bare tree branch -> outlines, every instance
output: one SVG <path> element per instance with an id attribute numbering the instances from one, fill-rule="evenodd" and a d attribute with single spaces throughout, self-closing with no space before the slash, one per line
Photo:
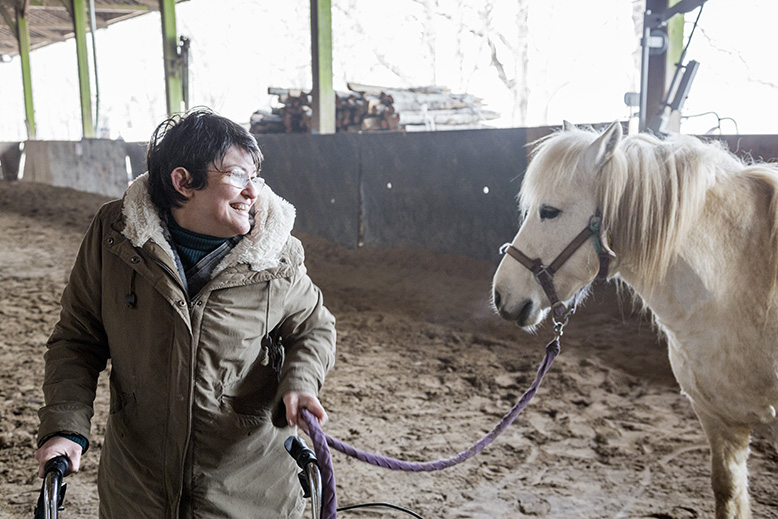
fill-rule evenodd
<path id="1" fill-rule="evenodd" d="M 767 86 L 771 88 L 778 89 L 778 84 L 776 83 L 757 78 L 753 76 L 750 69 L 747 61 L 743 56 L 741 52 L 730 47 L 725 48 L 717 44 L 706 32 L 702 27 L 697 27 L 697 31 L 707 40 L 710 47 L 724 54 L 731 56 L 736 61 L 743 65 L 743 66 L 746 71 L 747 79 L 751 82 Z"/>

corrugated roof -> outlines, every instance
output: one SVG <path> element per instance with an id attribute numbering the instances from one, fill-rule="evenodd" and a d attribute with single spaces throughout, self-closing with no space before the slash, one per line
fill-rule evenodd
<path id="1" fill-rule="evenodd" d="M 27 15 L 32 50 L 73 37 L 74 31 L 70 10 L 62 0 L 28 0 Z M 114 23 L 154 11 L 159 11 L 159 0 L 95 0 L 95 19 L 97 29 L 104 28 Z M 24 5 L 26 0 L 0 0 L 0 54 L 14 56 L 20 54 L 16 34 L 16 10 L 18 5 Z M 86 7 L 87 33 L 90 27 L 88 9 L 89 1 L 85 0 Z M 187 0 L 176 0 L 177 3 Z"/>

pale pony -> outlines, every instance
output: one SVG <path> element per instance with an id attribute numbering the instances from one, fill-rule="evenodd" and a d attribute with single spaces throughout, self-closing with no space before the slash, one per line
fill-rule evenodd
<path id="1" fill-rule="evenodd" d="M 511 246 L 547 265 L 600 210 L 604 229 L 610 236 L 614 254 L 607 277 L 620 279 L 634 290 L 652 312 L 659 329 L 666 336 L 672 369 L 680 386 L 688 396 L 708 438 L 712 455 L 712 479 L 717 519 L 751 517 L 747 481 L 747 460 L 750 435 L 755 425 L 775 425 L 778 402 L 778 308 L 778 168 L 767 164 L 746 164 L 719 145 L 680 134 L 661 140 L 646 134 L 623 137 L 620 124 L 615 123 L 601 134 L 565 125 L 564 129 L 538 142 L 522 185 L 519 208 L 526 217 Z M 501 316 L 523 327 L 534 327 L 547 315 L 550 301 L 529 270 L 506 254 L 494 277 L 494 304 Z M 560 299 L 571 305 L 584 294 L 598 272 L 599 260 L 595 245 L 583 245 L 557 272 L 553 280 Z"/>

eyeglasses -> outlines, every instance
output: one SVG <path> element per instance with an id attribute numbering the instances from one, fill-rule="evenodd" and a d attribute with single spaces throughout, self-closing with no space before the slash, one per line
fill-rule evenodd
<path id="1" fill-rule="evenodd" d="M 227 176 L 231 185 L 240 189 L 245 189 L 250 182 L 257 191 L 261 190 L 265 183 L 265 179 L 257 175 L 257 176 L 252 177 L 243 169 L 239 167 L 234 167 L 224 171 L 216 169 L 207 169 L 203 171 L 210 172 L 220 173 Z"/>

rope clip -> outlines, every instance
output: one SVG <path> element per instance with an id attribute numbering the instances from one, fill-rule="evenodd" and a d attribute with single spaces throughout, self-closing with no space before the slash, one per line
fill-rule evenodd
<path id="1" fill-rule="evenodd" d="M 561 321 L 557 321 L 556 317 L 552 316 L 552 320 L 554 325 L 555 340 L 559 340 L 562 336 L 564 332 L 564 327 L 568 324 L 570 316 L 574 313 L 577 307 L 573 306 L 564 314 Z"/>

